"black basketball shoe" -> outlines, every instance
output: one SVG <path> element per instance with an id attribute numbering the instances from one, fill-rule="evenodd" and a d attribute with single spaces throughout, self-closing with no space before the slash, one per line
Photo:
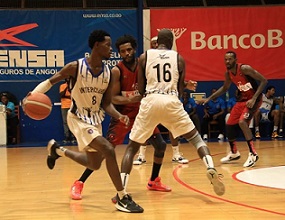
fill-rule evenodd
<path id="1" fill-rule="evenodd" d="M 118 194 L 116 195 L 117 199 L 117 204 L 116 202 L 115 207 L 119 210 L 123 212 L 134 213 L 141 213 L 145 210 L 144 209 L 133 201 L 131 196 L 128 194 L 124 195 L 122 199 L 119 198 Z"/>
<path id="2" fill-rule="evenodd" d="M 47 165 L 49 169 L 53 169 L 55 165 L 55 161 L 60 157 L 56 152 L 56 149 L 60 147 L 54 139 L 51 139 L 48 143 L 47 148 L 48 154 L 47 161 Z"/>

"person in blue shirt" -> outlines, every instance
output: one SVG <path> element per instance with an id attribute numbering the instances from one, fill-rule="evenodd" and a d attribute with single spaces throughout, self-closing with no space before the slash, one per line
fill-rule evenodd
<path id="1" fill-rule="evenodd" d="M 213 120 L 216 120 L 220 129 L 220 133 L 218 137 L 219 140 L 223 140 L 224 136 L 225 124 L 225 116 L 224 118 L 225 110 L 225 102 L 222 98 L 218 97 L 214 99 L 209 101 L 204 107 L 204 114 L 202 123 L 201 132 L 203 136 L 203 139 L 206 140 L 208 139 L 208 123 Z M 212 94 L 216 92 L 216 88 L 212 89 Z"/>
<path id="2" fill-rule="evenodd" d="M 180 99 L 183 104 L 185 110 L 188 114 L 195 125 L 195 126 L 199 133 L 201 133 L 201 127 L 199 118 L 197 114 L 197 105 L 194 99 L 192 98 L 190 98 L 190 90 L 185 89 L 181 98 L 182 99 Z"/>
<path id="3" fill-rule="evenodd" d="M 1 100 L 0 105 L 4 105 L 6 110 L 7 122 L 7 136 L 8 144 L 16 144 L 17 140 L 17 132 L 18 118 L 16 114 L 15 113 L 15 106 L 13 102 L 9 101 L 8 94 L 6 93 L 2 93 L 1 96 Z"/>

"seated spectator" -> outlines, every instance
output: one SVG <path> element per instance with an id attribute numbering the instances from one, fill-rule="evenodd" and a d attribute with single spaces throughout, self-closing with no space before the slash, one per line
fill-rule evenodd
<path id="1" fill-rule="evenodd" d="M 187 89 L 185 89 L 182 96 L 181 101 L 183 104 L 185 110 L 188 114 L 195 125 L 195 126 L 199 133 L 201 133 L 201 127 L 199 118 L 197 114 L 197 105 L 194 99 L 192 98 L 190 98 L 190 93 L 191 91 Z"/>
<path id="2" fill-rule="evenodd" d="M 279 96 L 279 105 L 280 103 L 279 109 L 280 113 L 279 132 L 279 137 L 284 137 L 283 128 L 284 118 L 285 120 L 284 116 L 285 108 L 285 96 L 281 96 L 280 98 Z"/>
<path id="3" fill-rule="evenodd" d="M 225 124 L 225 120 L 224 116 L 225 112 L 225 101 L 221 98 L 219 97 L 215 99 L 208 102 L 204 107 L 204 114 L 202 124 L 201 132 L 203 136 L 203 139 L 206 140 L 208 139 L 208 125 L 210 121 L 215 120 L 218 122 L 219 130 L 220 128 L 220 133 L 218 137 L 219 140 L 223 140 L 224 136 Z M 216 90 L 215 88 L 213 89 L 212 90 L 212 94 L 217 91 Z"/>
<path id="4" fill-rule="evenodd" d="M 7 121 L 7 140 L 8 144 L 16 144 L 17 142 L 17 126 L 19 122 L 17 115 L 15 113 L 15 106 L 13 102 L 9 101 L 9 98 L 8 93 L 2 93 L 1 96 L 1 100 L 0 105 L 4 105 L 6 109 Z"/>
<path id="5" fill-rule="evenodd" d="M 276 97 L 274 97 L 275 91 L 275 87 L 273 86 L 268 86 L 266 89 L 266 93 L 264 94 L 263 92 L 262 97 L 262 103 L 260 107 L 257 111 L 254 116 L 255 128 L 255 137 L 260 139 L 261 135 L 260 137 L 259 127 L 260 121 L 266 122 L 267 121 L 273 121 L 274 123 L 273 131 L 271 136 L 272 138 L 276 138 L 278 137 L 278 133 L 279 117 L 279 111 L 278 109 L 274 109 L 274 105 L 279 105 L 280 101 L 281 100 Z"/>

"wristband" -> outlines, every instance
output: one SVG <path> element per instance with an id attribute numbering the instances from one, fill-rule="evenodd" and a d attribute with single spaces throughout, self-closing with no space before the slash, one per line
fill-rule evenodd
<path id="1" fill-rule="evenodd" d="M 36 92 L 41 93 L 46 93 L 52 86 L 52 85 L 49 79 L 46 80 L 37 85 L 35 89 L 31 92 L 32 94 Z"/>

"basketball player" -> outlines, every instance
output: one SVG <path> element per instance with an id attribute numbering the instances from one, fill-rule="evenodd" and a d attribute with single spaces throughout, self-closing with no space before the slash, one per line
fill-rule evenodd
<path id="1" fill-rule="evenodd" d="M 185 71 L 185 63 L 183 57 L 179 55 L 176 51 L 171 50 L 173 43 L 173 35 L 171 31 L 167 29 L 161 29 L 158 34 L 158 48 L 155 50 L 148 50 L 140 56 L 139 61 L 138 84 L 139 93 L 143 96 L 139 111 L 130 134 L 130 140 L 123 158 L 121 168 L 121 175 L 124 181 L 122 185 L 127 186 L 128 181 L 132 166 L 133 159 L 141 144 L 143 143 L 151 136 L 154 129 L 159 123 L 165 127 L 173 134 L 174 138 L 182 136 L 190 142 L 196 147 L 198 154 L 205 164 L 207 168 L 207 176 L 213 185 L 215 193 L 222 196 L 225 191 L 225 187 L 221 180 L 214 166 L 213 161 L 208 148 L 202 139 L 178 97 L 183 94 Z M 147 187 L 152 187 L 153 182 L 149 181 Z M 164 152 L 163 148 L 160 152 Z"/>
<path id="2" fill-rule="evenodd" d="M 136 116 L 138 114 L 141 96 L 138 92 L 137 78 L 138 66 L 138 60 L 136 57 L 136 53 L 137 43 L 134 37 L 129 35 L 125 35 L 118 38 L 115 44 L 122 59 L 111 71 L 112 72 L 113 86 L 113 95 L 112 101 L 116 108 L 120 113 L 129 117 L 130 121 L 130 125 L 126 127 L 116 118 L 112 116 L 107 133 L 107 140 L 111 142 L 114 147 L 119 144 L 123 144 L 125 137 L 130 131 Z M 151 180 L 157 182 L 152 188 L 152 190 L 165 191 L 171 191 L 171 188 L 162 184 L 158 176 L 165 152 L 157 152 L 157 149 L 166 149 L 166 145 L 158 129 L 156 128 L 153 135 L 150 137 L 149 142 L 155 147 L 154 155 L 153 172 L 152 170 Z M 87 168 L 79 179 L 74 182 L 70 192 L 72 199 L 78 200 L 82 199 L 81 193 L 86 179 L 90 176 L 93 171 Z"/>
<path id="3" fill-rule="evenodd" d="M 39 84 L 32 92 L 39 92 L 44 93 L 48 91 L 54 84 L 59 82 L 65 78 L 68 82 L 72 100 L 72 104 L 67 116 L 68 126 L 77 139 L 79 151 L 85 151 L 85 154 L 67 149 L 58 145 L 54 140 L 50 140 L 47 147 L 48 153 L 47 164 L 50 169 L 53 169 L 56 161 L 59 157 L 66 156 L 82 165 L 94 170 L 99 170 L 103 159 L 106 159 L 106 167 L 109 175 L 117 191 L 115 207 L 119 210 L 124 212 L 139 213 L 144 212 L 143 208 L 136 204 L 123 187 L 117 162 L 114 148 L 111 143 L 102 136 L 102 129 L 101 124 L 104 119 L 104 111 L 112 117 L 116 119 L 125 125 L 129 124 L 129 116 L 123 115 L 116 110 L 111 102 L 112 98 L 112 86 L 113 84 L 110 69 L 101 61 L 104 59 L 109 59 L 112 51 L 110 34 L 102 30 L 94 30 L 89 37 L 89 46 L 91 50 L 90 56 L 67 64 L 58 72 L 49 79 Z"/>
<path id="4" fill-rule="evenodd" d="M 230 147 L 230 152 L 228 152 L 227 156 L 221 159 L 221 163 L 228 163 L 232 161 L 240 158 L 240 154 L 237 148 L 237 144 L 236 140 L 238 131 L 237 133 L 236 129 L 238 125 L 240 127 L 245 137 L 249 150 L 249 155 L 246 161 L 243 165 L 245 167 L 250 167 L 254 166 L 259 157 L 254 147 L 253 136 L 249 126 L 250 121 L 261 104 L 262 100 L 262 92 L 267 83 L 267 81 L 259 72 L 248 65 L 237 63 L 237 58 L 236 53 L 232 51 L 228 51 L 225 55 L 225 63 L 227 70 L 225 73 L 225 80 L 223 86 L 205 100 L 204 104 L 208 102 L 216 97 L 218 97 L 224 93 L 229 89 L 232 82 L 236 85 L 240 93 L 239 99 L 232 109 L 229 118 L 226 123 L 227 131 L 228 138 Z M 259 85 L 258 85 L 256 81 L 259 81 Z"/>
<path id="5" fill-rule="evenodd" d="M 175 140 L 170 132 L 169 135 L 169 136 L 172 147 L 173 154 L 172 159 L 173 162 L 177 162 L 181 164 L 186 164 L 190 161 L 187 158 L 183 157 L 183 153 L 179 151 L 179 142 L 178 138 L 176 139 Z M 147 146 L 145 145 L 141 145 L 139 151 L 137 158 L 133 161 L 133 164 L 136 165 L 141 165 L 146 162 L 145 155 Z M 185 86 L 189 87 L 194 91 L 195 91 L 197 86 L 197 82 L 196 81 L 192 81 L 190 80 L 189 82 L 185 82 Z M 150 45 L 151 49 L 156 49 L 158 46 L 157 39 L 158 37 L 156 36 L 152 38 L 151 37 Z"/>

